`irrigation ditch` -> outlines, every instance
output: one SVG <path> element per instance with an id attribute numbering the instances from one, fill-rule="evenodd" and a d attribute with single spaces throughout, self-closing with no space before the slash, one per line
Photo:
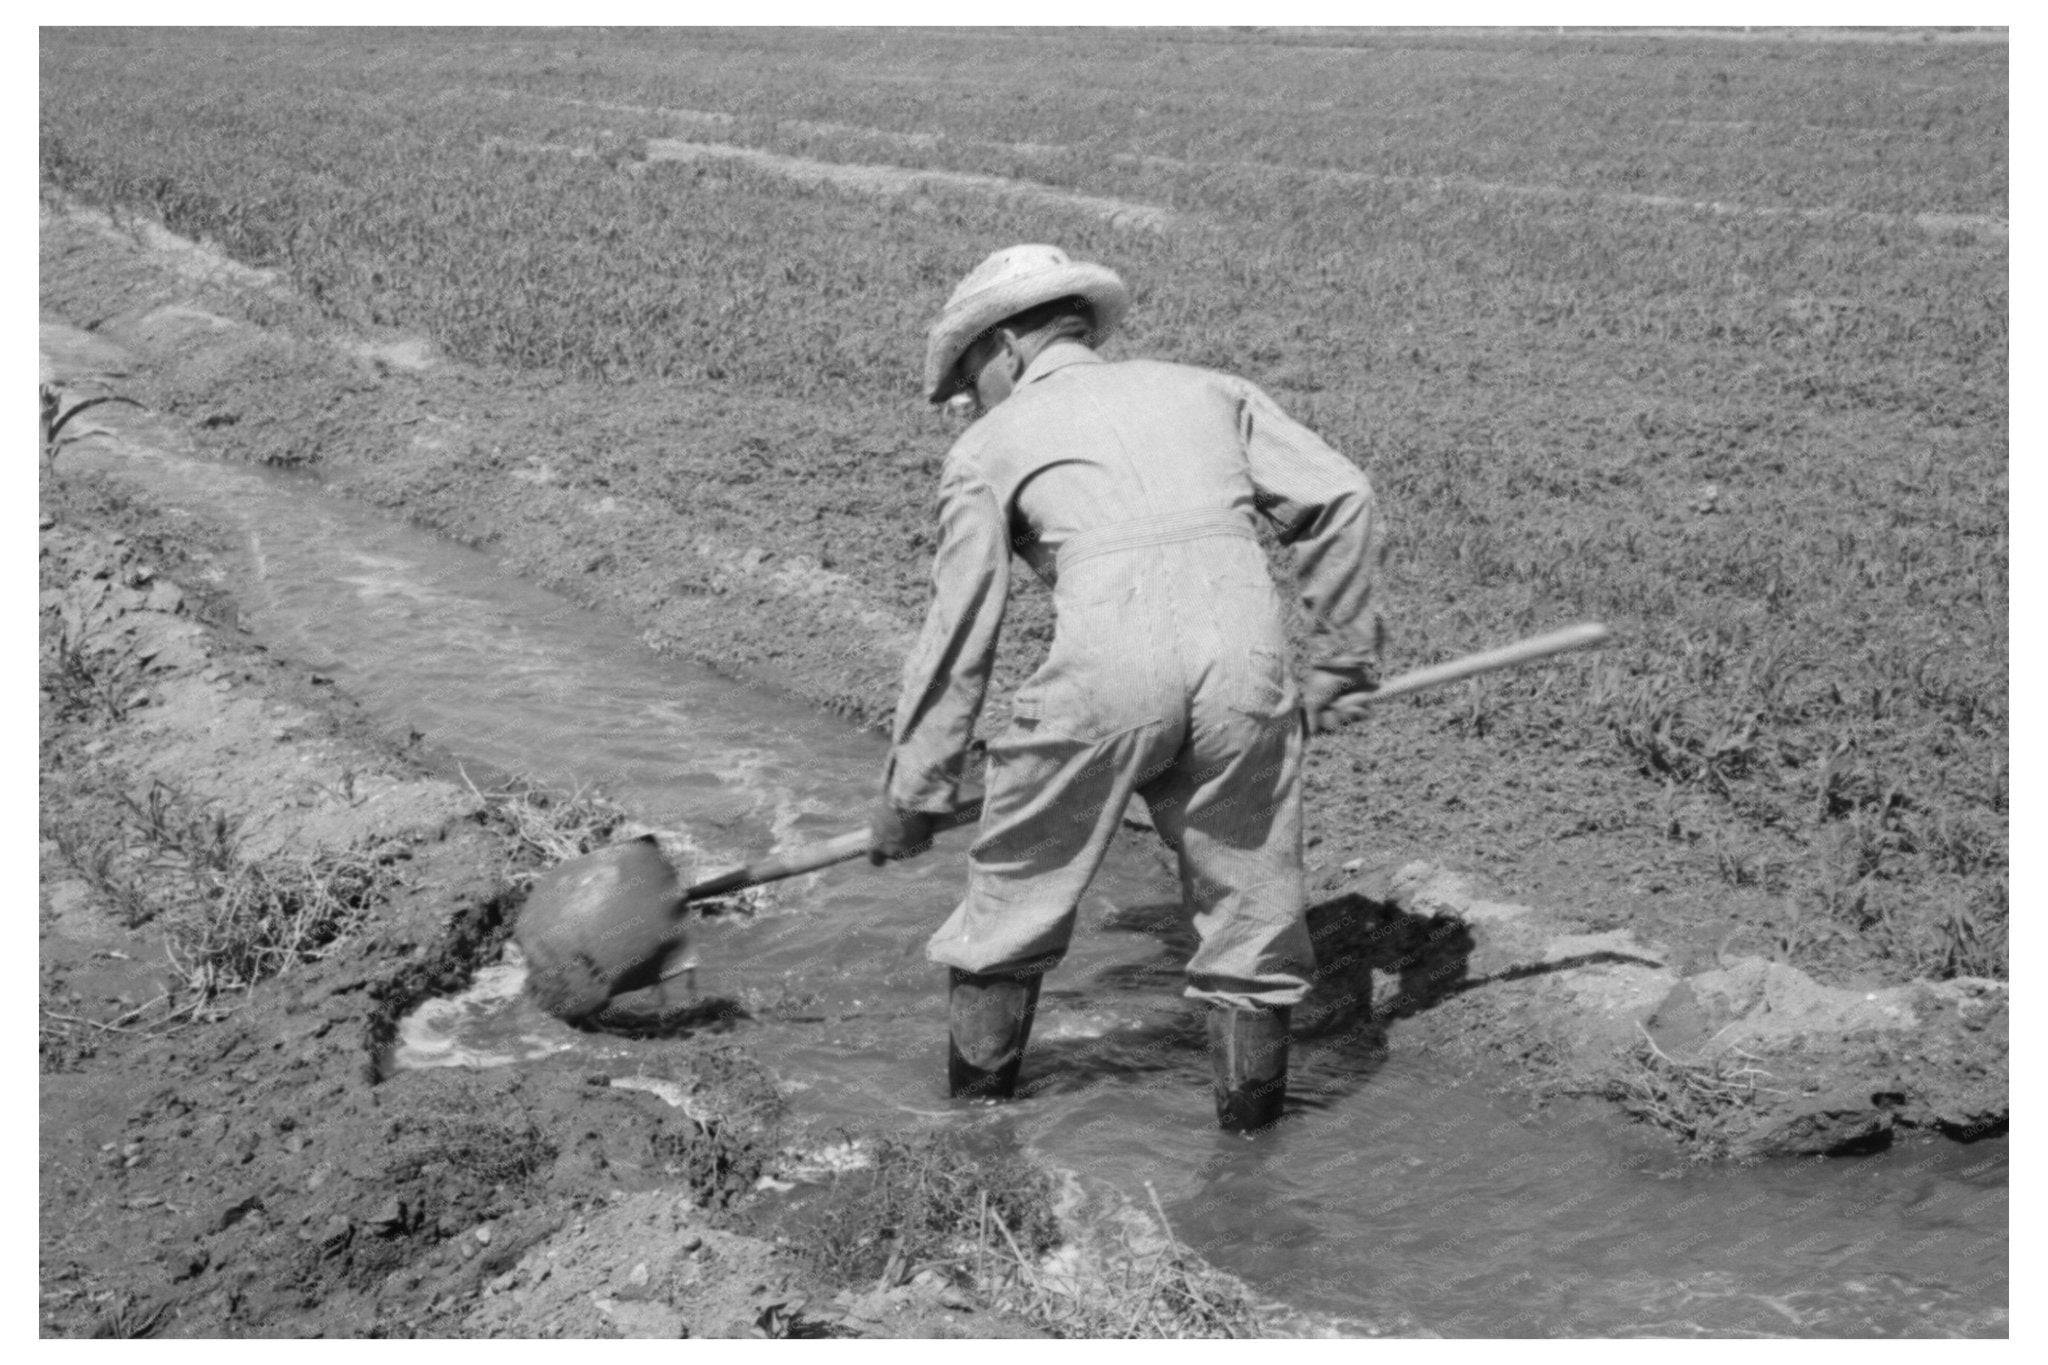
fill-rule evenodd
<path id="1" fill-rule="evenodd" d="M 1078 1218 L 1074 1201 L 1028 1161 L 938 1135 L 866 1138 L 859 1173 L 796 1224 L 760 1193 L 819 1161 L 788 1122 L 792 1096 L 729 1024 L 634 1054 L 631 1075 L 500 1069 L 394 1071 L 383 1065 L 398 1020 L 423 1000 L 456 992 L 500 953 L 523 883 L 546 858 L 610 838 L 634 813 L 507 784 L 480 791 L 432 737 L 397 735 L 288 644 L 238 630 L 239 550 L 204 522 L 140 498 L 78 447 L 44 470 L 42 522 L 42 1323 L 47 1334 L 977 1335 L 1213 1334 L 1310 1329 L 1188 1251 L 1164 1218 L 1132 1203 Z M 1541 1106 L 1597 1105 L 1611 1125 L 1641 1120 L 1673 1151 L 1739 1163 L 2001 1137 L 2007 1126 L 2007 983 L 1972 977 L 1860 988 L 1823 984 L 1791 964 L 1584 922 L 1566 909 L 1506 902 L 1460 871 L 1412 858 L 1331 871 L 1314 912 L 1324 978 L 1303 1025 L 1309 1037 L 1411 1051 Z M 832 569 L 779 563 L 720 527 L 676 529 L 674 510 L 566 484 L 545 448 L 505 451 L 479 469 L 471 420 L 501 382 L 394 334 L 312 338 L 265 326 L 295 306 L 273 283 L 183 244 L 60 213 L 45 216 L 45 378 L 70 400 L 118 389 L 149 401 L 155 415 L 98 412 L 111 436 L 323 470 L 329 486 L 503 554 L 506 564 L 670 642 L 717 639 L 715 664 L 852 715 L 896 665 L 910 623 Z M 401 441 L 411 459 L 381 466 L 351 452 Z"/>

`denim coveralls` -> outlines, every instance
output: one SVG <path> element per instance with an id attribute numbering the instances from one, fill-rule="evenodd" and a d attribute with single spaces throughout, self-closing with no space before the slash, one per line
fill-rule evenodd
<path id="1" fill-rule="evenodd" d="M 1303 916 L 1300 774 L 1304 729 L 1285 641 L 1286 609 L 1253 528 L 1262 513 L 1294 551 L 1303 604 L 1344 654 L 1376 649 L 1378 624 L 1370 593 L 1383 535 L 1365 476 L 1251 384 L 1218 372 L 1153 361 L 1104 362 L 1090 348 L 1063 339 L 1038 354 L 1011 395 L 966 431 L 949 454 L 941 478 L 935 598 L 906 666 L 884 786 L 897 808 L 942 813 L 954 805 L 1007 601 L 1012 547 L 1055 592 L 1056 632 L 1047 660 L 1015 695 L 1009 727 L 989 744 L 985 804 L 963 901 L 928 944 L 931 960 L 975 973 L 1042 973 L 1065 955 L 1079 904 L 1133 791 L 1145 800 L 1160 835 L 1178 851 L 1184 902 L 1201 942 L 1187 966 L 1188 996 L 1243 1007 L 1291 1006 L 1304 996 L 1314 964 Z"/>

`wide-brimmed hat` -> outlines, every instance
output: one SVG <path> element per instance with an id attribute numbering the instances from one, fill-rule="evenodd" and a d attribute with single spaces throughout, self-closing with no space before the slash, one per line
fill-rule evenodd
<path id="1" fill-rule="evenodd" d="M 964 352 L 983 332 L 1015 314 L 1071 295 L 1089 304 L 1093 324 L 1087 344 L 1097 346 L 1113 333 L 1128 307 L 1129 291 L 1120 277 L 1104 266 L 1071 260 L 1058 246 L 1022 243 L 993 253 L 959 283 L 928 335 L 924 377 L 925 397 L 934 404 L 945 401 L 959 386 L 953 371 Z"/>

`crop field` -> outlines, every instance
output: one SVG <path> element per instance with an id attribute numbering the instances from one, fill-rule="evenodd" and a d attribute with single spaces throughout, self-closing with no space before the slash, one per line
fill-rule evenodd
<path id="1" fill-rule="evenodd" d="M 1698 900 L 1742 905 L 1741 942 L 1828 974 L 2006 975 L 2009 606 L 2007 49 L 2002 34 L 1850 41 L 1533 32 L 124 31 L 43 29 L 40 172 L 45 195 L 153 220 L 280 276 L 298 302 L 250 301 L 253 319 L 287 331 L 396 329 L 428 336 L 504 402 L 476 480 L 544 451 L 566 480 L 847 580 L 901 626 L 923 614 L 934 474 L 951 432 L 916 393 L 923 330 L 959 276 L 999 245 L 1048 240 L 1121 271 L 1136 291 L 1127 333 L 1112 349 L 1242 372 L 1368 470 L 1395 528 L 1384 593 L 1396 671 L 1582 618 L 1608 621 L 1619 641 L 1600 655 L 1441 693 L 1336 738 L 1319 753 L 1310 797 L 1329 858 L 1432 843 L 1502 868 L 1586 852 L 1589 903 L 1648 902 L 1675 878 Z M 892 704 L 887 673 L 833 679 L 810 694 L 870 719 Z M 1043 597 L 1020 605 L 1002 677 L 1047 636 Z"/>

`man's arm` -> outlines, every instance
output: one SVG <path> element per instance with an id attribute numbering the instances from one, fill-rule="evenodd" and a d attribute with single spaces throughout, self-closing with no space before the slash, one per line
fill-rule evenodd
<path id="1" fill-rule="evenodd" d="M 884 802 L 894 810 L 943 814 L 954 809 L 970 740 L 984 699 L 1008 592 L 1011 553 L 1004 513 L 992 489 L 962 461 L 948 461 L 939 493 L 939 541 L 932 568 L 934 595 L 920 636 L 906 662 L 884 781 Z"/>
<path id="2" fill-rule="evenodd" d="M 1330 638 L 1309 682 L 1312 693 L 1322 685 L 1331 698 L 1374 682 L 1384 629 L 1373 590 L 1385 547 L 1385 530 L 1373 491 L 1361 470 L 1292 418 L 1255 385 L 1235 379 L 1239 401 L 1239 430 L 1259 508 L 1277 528 L 1282 542 L 1293 547 L 1299 590 L 1310 617 Z"/>

